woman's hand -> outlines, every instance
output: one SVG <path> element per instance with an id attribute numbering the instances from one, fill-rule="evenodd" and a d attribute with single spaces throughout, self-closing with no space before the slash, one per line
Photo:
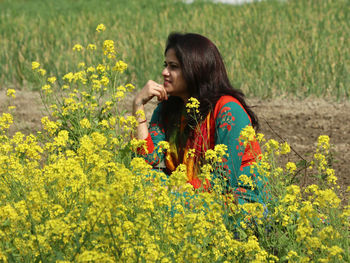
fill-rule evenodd
<path id="1" fill-rule="evenodd" d="M 167 100 L 168 96 L 164 86 L 161 85 L 152 80 L 149 80 L 146 84 L 142 89 L 142 90 L 138 92 L 134 99 L 134 106 L 139 106 L 144 105 L 150 101 L 155 95 L 159 101 Z"/>

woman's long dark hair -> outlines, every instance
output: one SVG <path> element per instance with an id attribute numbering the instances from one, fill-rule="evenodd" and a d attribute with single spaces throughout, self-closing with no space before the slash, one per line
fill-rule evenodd
<path id="1" fill-rule="evenodd" d="M 207 38 L 201 35 L 192 33 L 183 34 L 177 33 L 171 33 L 168 37 L 165 53 L 170 49 L 173 49 L 181 67 L 183 76 L 187 86 L 190 97 L 195 97 L 200 101 L 199 116 L 205 118 L 209 112 L 213 110 L 220 97 L 224 95 L 230 95 L 237 99 L 242 105 L 250 117 L 252 125 L 255 129 L 259 128 L 258 118 L 246 103 L 244 98 L 244 94 L 239 90 L 233 88 L 229 81 L 224 63 L 220 54 L 216 46 Z M 174 124 L 179 123 L 184 104 L 181 98 L 170 96 L 168 100 L 164 102 L 161 114 L 161 119 L 166 131 L 167 137 L 169 136 L 175 127 Z M 188 119 L 189 126 L 194 128 L 195 124 L 193 119 Z"/>

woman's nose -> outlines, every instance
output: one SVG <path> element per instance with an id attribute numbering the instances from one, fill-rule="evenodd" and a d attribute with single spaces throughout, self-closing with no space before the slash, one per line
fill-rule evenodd
<path id="1" fill-rule="evenodd" d="M 162 72 L 162 75 L 165 76 L 169 76 L 169 72 L 167 67 L 165 67 Z"/>

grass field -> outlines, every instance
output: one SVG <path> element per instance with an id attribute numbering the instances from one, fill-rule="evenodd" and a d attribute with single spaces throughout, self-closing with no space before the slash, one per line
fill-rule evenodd
<path id="1" fill-rule="evenodd" d="M 30 64 L 34 60 L 41 62 L 50 75 L 61 75 L 72 69 L 74 64 L 72 47 L 78 43 L 84 46 L 95 41 L 94 35 L 97 24 L 104 23 L 109 29 L 103 33 L 105 38 L 117 40 L 117 47 L 120 52 L 119 56 L 130 65 L 126 75 L 128 80 L 140 87 L 149 79 L 159 80 L 163 62 L 163 51 L 167 35 L 172 31 L 195 32 L 205 35 L 216 43 L 224 58 L 233 85 L 241 89 L 249 96 L 264 98 L 287 94 L 292 94 L 302 98 L 312 95 L 342 99 L 349 98 L 350 70 L 350 5 L 348 0 L 329 0 L 317 1 L 311 0 L 283 1 L 269 1 L 237 6 L 196 1 L 192 4 L 185 4 L 180 1 L 161 1 L 157 0 L 135 1 L 99 1 L 95 0 L 75 1 L 63 0 L 58 2 L 46 0 L 2 0 L 0 4 L 0 89 L 12 87 L 34 90 L 40 89 L 34 84 Z"/>

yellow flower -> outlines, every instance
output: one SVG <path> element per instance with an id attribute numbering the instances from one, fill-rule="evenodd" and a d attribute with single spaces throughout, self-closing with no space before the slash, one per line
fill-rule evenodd
<path id="1" fill-rule="evenodd" d="M 80 120 L 80 124 L 82 128 L 86 128 L 87 129 L 91 128 L 91 126 L 90 122 L 87 118 L 83 118 L 85 119 Z"/>
<path id="2" fill-rule="evenodd" d="M 261 133 L 257 133 L 256 139 L 257 137 L 258 142 L 260 142 L 260 143 L 265 141 L 264 134 Z"/>
<path id="3" fill-rule="evenodd" d="M 114 41 L 112 40 L 105 40 L 103 44 L 103 49 L 104 55 L 105 55 L 109 58 L 114 58 L 115 56 L 116 51 L 115 53 Z"/>
<path id="4" fill-rule="evenodd" d="M 106 28 L 104 24 L 99 24 L 96 29 L 97 32 L 102 32 L 106 30 Z"/>
<path id="5" fill-rule="evenodd" d="M 105 86 L 107 86 L 109 82 L 109 78 L 106 76 L 102 76 L 100 82 L 101 80 L 101 83 Z"/>
<path id="6" fill-rule="evenodd" d="M 254 190 L 254 184 L 252 178 L 251 178 L 244 174 L 243 174 L 239 176 L 239 180 L 240 180 L 238 183 L 238 185 L 242 185 L 242 182 L 244 186 L 248 186 L 252 189 L 250 190 Z"/>
<path id="7" fill-rule="evenodd" d="M 298 255 L 297 252 L 296 252 L 292 250 L 290 251 L 289 251 L 287 255 L 286 260 L 293 262 L 294 260 L 298 259 Z"/>
<path id="8" fill-rule="evenodd" d="M 135 86 L 129 83 L 125 85 L 125 86 L 128 92 L 129 91 L 133 91 L 135 88 Z"/>
<path id="9" fill-rule="evenodd" d="M 8 129 L 11 125 L 13 122 L 13 118 L 11 114 L 7 113 L 3 113 L 0 117 L 0 130 L 3 129 Z"/>
<path id="10" fill-rule="evenodd" d="M 330 168 L 327 168 L 326 171 L 327 177 L 326 179 L 328 184 L 331 185 L 336 185 L 337 183 L 336 184 L 337 180 L 337 176 L 336 178 L 334 169 Z"/>
<path id="11" fill-rule="evenodd" d="M 42 90 L 47 94 L 52 93 L 51 86 L 47 84 L 47 85 L 42 86 Z"/>
<path id="12" fill-rule="evenodd" d="M 58 135 L 54 139 L 54 145 L 58 147 L 61 146 L 66 146 L 67 140 L 68 142 L 69 135 L 68 131 L 64 130 L 60 131 L 59 131 Z"/>
<path id="13" fill-rule="evenodd" d="M 286 164 L 286 168 L 290 173 L 294 173 L 295 172 L 297 168 L 295 163 L 293 162 L 289 162 Z"/>
<path id="14" fill-rule="evenodd" d="M 148 164 L 147 163 L 143 158 L 139 157 L 136 157 L 132 159 L 130 164 L 132 168 L 133 171 L 139 171 L 148 170 L 152 169 L 152 166 Z"/>
<path id="15" fill-rule="evenodd" d="M 107 138 L 102 134 L 97 132 L 95 132 L 91 134 L 92 139 L 94 143 L 95 144 L 99 146 L 100 147 L 104 146 L 107 142 Z"/>
<path id="16" fill-rule="evenodd" d="M 101 120 L 99 123 L 100 126 L 106 129 L 110 128 L 109 125 L 108 121 L 106 120 Z"/>
<path id="17" fill-rule="evenodd" d="M 46 74 L 46 70 L 44 69 L 38 69 L 38 72 L 43 76 L 47 75 Z"/>
<path id="18" fill-rule="evenodd" d="M 206 151 L 205 154 L 205 160 L 211 162 L 216 162 L 218 157 L 217 158 L 217 154 L 214 150 L 210 149 Z"/>
<path id="19" fill-rule="evenodd" d="M 240 133 L 239 141 L 243 143 L 245 147 L 249 142 L 251 142 L 255 140 L 255 132 L 254 128 L 250 125 L 247 125 Z"/>
<path id="20" fill-rule="evenodd" d="M 159 148 L 158 149 L 158 153 L 160 153 L 167 152 L 170 148 L 169 142 L 165 141 L 160 141 L 158 144 Z"/>
<path id="21" fill-rule="evenodd" d="M 73 47 L 73 51 L 75 51 L 79 52 L 83 50 L 83 46 L 79 44 L 75 44 Z"/>
<path id="22" fill-rule="evenodd" d="M 56 79 L 56 77 L 52 76 L 54 77 L 50 77 L 46 80 L 52 84 L 55 83 Z"/>
<path id="23" fill-rule="evenodd" d="M 147 147 L 146 140 L 139 140 L 135 138 L 134 138 L 130 141 L 130 145 L 133 151 L 136 152 L 137 149 L 142 147 L 143 150 L 147 153 L 148 153 Z"/>
<path id="24" fill-rule="evenodd" d="M 222 162 L 222 158 L 223 158 L 228 155 L 227 152 L 228 148 L 227 145 L 223 144 L 217 144 L 216 146 L 215 144 L 214 150 L 218 159 L 218 162 Z"/>
<path id="25" fill-rule="evenodd" d="M 32 64 L 32 70 L 38 69 L 40 67 L 40 63 L 39 63 L 35 61 L 33 61 Z"/>
<path id="26" fill-rule="evenodd" d="M 195 156 L 195 149 L 189 149 L 186 155 L 186 158 L 191 158 Z"/>
<path id="27" fill-rule="evenodd" d="M 199 110 L 200 103 L 196 98 L 192 97 L 190 99 L 189 97 L 188 103 L 186 105 L 187 112 L 190 113 L 192 109 L 193 110 L 197 113 L 199 113 L 199 112 L 198 108 Z"/>
<path id="28" fill-rule="evenodd" d="M 79 64 L 78 62 L 78 68 L 84 68 L 85 67 L 85 63 L 84 62 L 80 62 Z"/>
<path id="29" fill-rule="evenodd" d="M 115 95 L 113 97 L 119 101 L 120 101 L 125 97 L 125 93 L 121 91 L 117 91 Z"/>
<path id="30" fill-rule="evenodd" d="M 97 68 L 96 66 L 97 71 L 101 72 L 99 73 L 104 73 L 106 71 L 106 67 L 104 65 L 100 64 L 98 64 Z"/>
<path id="31" fill-rule="evenodd" d="M 137 118 L 141 120 L 145 120 L 146 118 L 144 110 L 137 110 L 135 114 Z"/>
<path id="32" fill-rule="evenodd" d="M 71 72 L 70 72 L 68 73 L 63 76 L 63 80 L 68 80 L 70 84 L 74 78 L 74 74 Z"/>
<path id="33" fill-rule="evenodd" d="M 96 71 L 97 70 L 93 67 L 91 66 L 87 68 L 87 72 L 92 73 Z M 95 78 L 95 75 L 94 74 L 90 76 L 93 78 L 93 75 Z M 96 79 L 98 77 L 96 74 Z"/>
<path id="34" fill-rule="evenodd" d="M 41 123 L 43 124 L 45 130 L 47 130 L 50 135 L 53 135 L 55 132 L 60 126 L 61 125 L 57 122 L 50 121 L 48 117 L 44 117 L 41 119 Z"/>
<path id="35" fill-rule="evenodd" d="M 124 62 L 120 60 L 118 61 L 117 61 L 115 65 L 112 69 L 114 71 L 118 71 L 118 72 L 122 73 L 127 69 L 128 65 Z"/>
<path id="36" fill-rule="evenodd" d="M 88 44 L 87 49 L 90 50 L 96 50 L 96 45 L 94 44 Z"/>
<path id="37" fill-rule="evenodd" d="M 322 150 L 327 154 L 328 154 L 330 147 L 330 140 L 329 136 L 325 135 L 322 135 L 318 137 L 317 150 L 318 151 Z"/>
<path id="38" fill-rule="evenodd" d="M 7 96 L 10 97 L 15 98 L 16 91 L 13 89 L 8 89 L 7 92 Z"/>
<path id="39" fill-rule="evenodd" d="M 284 142 L 284 143 L 280 145 L 280 152 L 281 154 L 285 154 L 289 153 L 291 149 L 290 148 L 289 144 L 286 142 Z"/>

